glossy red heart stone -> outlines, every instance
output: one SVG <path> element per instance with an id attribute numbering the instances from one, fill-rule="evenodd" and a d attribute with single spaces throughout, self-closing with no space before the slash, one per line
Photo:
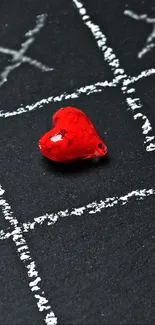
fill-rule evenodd
<path id="1" fill-rule="evenodd" d="M 42 135 L 38 143 L 40 151 L 42 155 L 54 161 L 59 162 L 68 162 L 76 160 L 81 160 L 95 157 L 99 157 L 104 156 L 107 152 L 107 147 L 98 135 L 96 130 L 91 122 L 88 118 L 85 113 L 78 109 L 73 107 L 66 107 L 58 110 L 53 116 L 52 120 L 53 124 L 53 128 L 49 131 Z"/>

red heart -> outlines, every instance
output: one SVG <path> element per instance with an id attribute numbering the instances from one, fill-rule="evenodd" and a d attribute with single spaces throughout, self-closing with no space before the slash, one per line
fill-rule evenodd
<path id="1" fill-rule="evenodd" d="M 61 162 L 67 162 L 75 160 L 81 160 L 98 156 L 104 156 L 107 152 L 107 148 L 103 141 L 99 137 L 96 130 L 91 122 L 86 115 L 80 110 L 76 108 L 72 107 L 67 107 L 59 109 L 54 115 L 52 119 L 53 125 L 53 129 L 43 134 L 38 143 L 40 151 L 44 156 L 54 161 Z"/>

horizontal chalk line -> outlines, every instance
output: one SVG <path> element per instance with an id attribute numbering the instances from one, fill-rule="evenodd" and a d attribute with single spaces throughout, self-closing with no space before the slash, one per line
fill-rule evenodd
<path id="1" fill-rule="evenodd" d="M 0 118 L 7 118 L 19 115 L 33 111 L 37 109 L 45 106 L 52 102 L 60 102 L 64 100 L 74 99 L 78 98 L 82 95 L 84 94 L 88 96 L 95 93 L 103 92 L 106 87 L 116 87 L 120 83 L 122 79 L 122 75 L 115 77 L 111 82 L 106 81 L 102 81 L 89 85 L 84 86 L 76 89 L 75 91 L 71 93 L 67 93 L 65 92 L 59 95 L 55 96 L 50 96 L 46 98 L 40 100 L 32 104 L 24 106 L 22 106 L 16 110 L 12 111 L 4 112 L 5 111 L 0 111 Z M 141 79 L 148 77 L 154 74 L 155 74 L 155 69 L 152 68 L 142 72 L 137 76 L 129 76 L 127 80 L 123 81 L 126 86 L 134 83 Z"/>
<path id="2" fill-rule="evenodd" d="M 63 218 L 71 216 L 82 216 L 85 212 L 89 214 L 95 214 L 100 212 L 105 209 L 114 207 L 114 206 L 118 204 L 123 205 L 128 204 L 131 198 L 135 198 L 137 200 L 143 200 L 144 198 L 155 194 L 155 190 L 153 189 L 144 189 L 140 190 L 136 190 L 129 193 L 123 196 L 117 197 L 110 197 L 103 200 L 98 201 L 100 202 L 94 201 L 84 206 L 76 208 L 74 208 L 69 211 L 68 209 L 63 211 L 59 211 L 58 213 L 49 213 L 51 214 L 45 213 L 47 214 L 34 218 L 33 222 L 29 221 L 30 222 L 20 224 L 23 233 L 26 233 L 35 229 L 36 226 L 41 226 L 45 224 L 49 226 L 53 226 L 60 218 Z M 10 233 L 10 226 L 7 233 L 3 230 L 0 231 L 0 239 L 3 240 L 7 239 L 14 235 L 14 231 Z"/>
<path id="3" fill-rule="evenodd" d="M 71 93 L 67 93 L 65 92 L 60 95 L 53 97 L 55 96 L 50 96 L 35 103 L 30 105 L 25 105 L 27 106 L 23 107 L 22 106 L 16 110 L 11 112 L 6 112 L 0 111 L 0 117 L 4 117 L 6 118 L 18 115 L 36 110 L 38 108 L 40 108 L 52 102 L 60 102 L 63 100 L 67 100 L 72 99 L 79 98 L 80 95 L 85 94 L 88 96 L 89 95 L 95 93 L 101 92 L 103 91 L 105 87 L 115 87 L 116 85 L 117 84 L 115 79 L 111 82 L 106 81 L 102 82 L 98 82 L 94 84 L 81 87 L 77 89 L 73 92 Z"/>

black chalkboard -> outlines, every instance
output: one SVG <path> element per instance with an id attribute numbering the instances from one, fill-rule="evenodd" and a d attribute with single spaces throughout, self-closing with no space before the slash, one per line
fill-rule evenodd
<path id="1" fill-rule="evenodd" d="M 155 261 L 154 257 L 155 241 L 154 199 L 155 195 L 155 178 L 154 174 L 155 160 L 155 8 L 154 1 L 140 1 L 88 0 L 52 1 L 46 0 L 20 1 L 2 0 L 0 4 L 0 182 L 0 266 L 0 324 L 44 324 L 48 325 L 65 324 L 155 324 L 154 302 L 155 296 Z M 71 164 L 55 163 L 41 156 L 38 146 L 38 140 L 42 134 L 51 128 L 53 115 L 60 107 L 74 106 L 86 113 L 95 126 L 100 136 L 108 147 L 108 155 L 96 163 L 90 160 Z"/>

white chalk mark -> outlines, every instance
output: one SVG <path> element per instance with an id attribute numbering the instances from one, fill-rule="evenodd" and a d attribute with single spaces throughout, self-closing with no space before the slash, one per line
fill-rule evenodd
<path id="1" fill-rule="evenodd" d="M 126 80 L 124 80 L 124 88 L 126 91 L 126 86 L 127 86 L 136 82 L 143 78 L 150 76 L 154 74 L 155 74 L 155 70 L 154 68 L 150 68 L 152 69 L 149 69 L 140 73 L 137 77 L 130 77 Z M 144 124 L 142 126 L 143 134 L 146 135 L 152 130 L 151 124 L 147 116 L 141 113 L 138 113 L 134 115 L 134 118 L 135 120 L 139 118 L 143 120 L 144 122 Z M 133 99 L 129 97 L 128 96 L 127 101 L 130 107 L 131 105 L 133 111 L 137 109 L 137 105 L 136 101 L 139 102 L 139 99 L 137 98 Z M 150 143 L 149 146 L 147 143 L 146 150 L 149 151 L 154 151 L 155 149 L 155 145 L 154 143 Z M 145 139 L 144 143 L 146 144 L 146 143 L 154 141 L 155 137 L 153 136 L 146 136 Z M 130 88 L 132 89 L 127 90 L 127 93 L 131 93 L 136 90 L 134 88 Z M 140 102 L 139 105 L 141 105 Z"/>
<path id="2" fill-rule="evenodd" d="M 38 108 L 40 108 L 52 102 L 61 102 L 62 100 L 66 100 L 70 99 L 79 98 L 82 94 L 86 94 L 88 96 L 94 93 L 103 92 L 105 87 L 116 87 L 122 79 L 122 75 L 120 79 L 117 77 L 118 78 L 114 78 L 111 82 L 106 81 L 102 82 L 98 82 L 94 84 L 81 87 L 70 94 L 64 93 L 60 95 L 53 97 L 55 96 L 50 96 L 35 103 L 30 105 L 26 105 L 25 107 L 21 107 L 14 111 L 6 112 L 0 111 L 0 116 L 2 119 L 2 117 L 6 118 L 11 117 L 25 113 L 32 111 Z M 127 85 L 132 84 L 141 79 L 152 75 L 155 74 L 155 69 L 152 68 L 142 72 L 137 76 L 129 76 L 127 80 L 124 80 L 125 90 Z M 127 90 L 127 93 L 131 93 L 135 92 L 135 88 L 131 88 Z"/>
<path id="3" fill-rule="evenodd" d="M 12 71 L 16 69 L 24 63 L 28 63 L 38 68 L 44 72 L 52 71 L 54 69 L 49 67 L 48 67 L 40 62 L 24 55 L 27 51 L 29 47 L 35 40 L 35 35 L 40 31 L 42 27 L 44 27 L 46 16 L 47 15 L 43 14 L 36 17 L 36 24 L 35 28 L 26 33 L 25 35 L 28 39 L 23 43 L 21 45 L 20 51 L 16 51 L 8 48 L 2 47 L 0 47 L 0 53 L 6 54 L 12 56 L 11 64 L 4 68 L 4 69 L 0 74 L 0 87 L 6 82 L 9 75 Z"/>
<path id="4" fill-rule="evenodd" d="M 115 79 L 111 82 L 106 81 L 102 82 L 98 82 L 94 84 L 85 86 L 79 88 L 72 93 L 69 94 L 65 93 L 62 94 L 54 97 L 55 96 L 49 96 L 48 98 L 42 99 L 39 101 L 35 103 L 30 105 L 26 105 L 25 107 L 21 107 L 14 111 L 10 112 L 6 112 L 0 111 L 0 117 L 4 117 L 6 118 L 18 115 L 29 112 L 48 104 L 52 102 L 60 102 L 63 100 L 65 100 L 79 98 L 79 96 L 85 94 L 88 96 L 91 94 L 101 92 L 103 91 L 105 87 L 114 87 L 117 85 L 117 81 Z"/>
<path id="5" fill-rule="evenodd" d="M 60 218 L 64 218 L 73 216 L 77 216 L 79 217 L 83 215 L 84 213 L 93 214 L 99 213 L 103 210 L 105 209 L 114 207 L 116 205 L 124 205 L 130 202 L 131 199 L 134 198 L 137 200 L 141 200 L 149 196 L 154 195 L 155 195 L 155 190 L 153 189 L 144 189 L 140 190 L 136 190 L 129 193 L 125 195 L 118 197 L 117 196 L 113 197 L 106 198 L 105 200 L 100 200 L 99 202 L 95 201 L 92 202 L 84 206 L 72 209 L 69 211 L 68 209 L 63 211 L 59 211 L 58 213 L 51 213 L 49 214 L 47 213 L 44 215 L 34 218 L 34 221 L 30 221 L 26 223 L 20 224 L 20 227 L 23 233 L 26 233 L 35 229 L 36 226 L 41 226 L 45 224 L 49 226 L 53 226 Z M 11 232 L 11 227 L 8 227 L 8 232 L 4 232 L 4 230 L 0 230 L 0 239 L 3 240 L 7 239 L 13 236 L 14 236 L 14 232 Z M 38 274 L 36 272 L 35 275 L 36 279 L 38 278 Z M 34 285 L 38 284 L 35 281 Z M 34 268 L 32 272 L 35 272 Z"/>
<path id="6" fill-rule="evenodd" d="M 3 196 L 5 192 L 0 185 L 0 207 L 1 205 L 3 215 L 5 219 L 10 225 L 10 229 L 14 229 L 12 231 L 12 239 L 16 247 L 16 251 L 20 259 L 23 263 L 25 267 L 27 270 L 27 275 L 29 279 L 29 286 L 31 290 L 34 297 L 37 301 L 37 305 L 40 312 L 44 312 L 45 322 L 46 325 L 56 325 L 57 323 L 57 319 L 54 314 L 44 294 L 39 285 L 40 283 L 41 285 L 41 279 L 38 274 L 35 263 L 32 259 L 30 255 L 30 251 L 25 238 L 24 238 L 22 230 L 19 224 L 17 219 L 14 215 L 11 209 L 11 207 L 6 201 Z M 48 309 L 48 314 L 47 312 Z"/>
<path id="7" fill-rule="evenodd" d="M 89 28 L 94 38 L 95 39 L 99 49 L 103 52 L 104 60 L 108 63 L 117 79 L 117 78 L 121 77 L 121 79 L 119 79 L 123 93 L 126 95 L 126 101 L 130 110 L 133 112 L 136 110 L 138 110 L 142 109 L 142 105 L 139 98 L 134 97 L 134 93 L 135 91 L 134 87 L 130 88 L 128 82 L 129 79 L 130 81 L 130 77 L 126 74 L 125 70 L 120 67 L 120 63 L 115 54 L 112 48 L 108 47 L 107 42 L 106 36 L 104 35 L 100 29 L 100 27 L 92 22 L 88 14 L 87 15 L 88 19 L 83 19 L 83 15 L 81 9 L 85 9 L 86 14 L 86 10 L 83 5 L 81 1 L 76 0 L 72 0 L 75 5 L 77 8 L 80 15 L 81 15 L 85 25 Z M 151 124 L 150 123 L 150 128 L 147 134 L 153 140 L 146 148 L 146 151 L 154 151 L 155 149 L 155 136 L 151 136 L 151 134 L 150 134 L 152 130 Z M 144 136 L 144 145 L 146 142 L 145 134 L 147 133 L 142 132 Z M 140 111 L 141 115 L 138 115 L 137 119 L 138 118 L 142 119 L 142 115 L 144 116 Z M 144 125 L 142 125 L 142 131 L 144 131 Z M 132 97 L 128 95 L 131 93 Z M 148 120 L 146 116 L 144 117 Z M 79 7 L 80 5 L 80 9 L 79 11 Z"/>
<path id="8" fill-rule="evenodd" d="M 17 64 L 13 64 L 11 65 L 6 67 L 3 72 L 0 73 L 0 81 L 1 79 L 0 84 L 1 87 L 3 83 L 7 81 L 7 78 L 11 71 L 15 70 L 17 68 L 22 64 L 18 63 L 15 63 Z"/>
<path id="9" fill-rule="evenodd" d="M 152 31 L 148 37 L 147 36 L 146 44 L 142 50 L 138 53 L 138 58 L 141 58 L 153 48 L 155 47 L 155 18 L 149 18 L 146 14 L 140 15 L 137 14 L 130 10 L 125 10 L 124 13 L 126 15 L 129 17 L 139 21 L 143 21 L 145 22 L 153 25 L 152 30 Z"/>
<path id="10" fill-rule="evenodd" d="M 136 89 L 132 88 L 128 90 L 127 89 L 127 93 L 132 93 L 136 91 L 134 90 Z"/>
<path id="11" fill-rule="evenodd" d="M 147 128 L 147 138 L 150 142 L 146 147 L 146 151 L 155 151 L 155 138 L 152 134 L 151 136 L 152 128 L 147 116 L 141 113 L 142 105 L 139 98 L 133 97 L 135 91 L 134 87 L 130 88 L 129 86 L 142 78 L 155 74 L 155 69 L 151 69 L 141 72 L 139 76 L 133 77 L 126 74 L 124 70 L 120 66 L 119 60 L 116 57 L 112 49 L 106 45 L 107 41 L 105 35 L 101 31 L 98 25 L 95 25 L 86 14 L 86 10 L 80 1 L 73 0 L 73 2 L 79 10 L 80 15 L 81 15 L 85 25 L 90 29 L 93 35 L 97 42 L 98 47 L 100 48 L 104 55 L 104 58 L 108 63 L 114 73 L 115 77 L 111 82 L 106 81 L 102 82 L 98 82 L 92 85 L 82 87 L 78 89 L 74 92 L 69 94 L 65 93 L 55 97 L 53 96 L 43 99 L 35 103 L 30 105 L 22 106 L 16 110 L 9 112 L 0 111 L 0 117 L 6 118 L 11 117 L 25 113 L 30 112 L 34 110 L 50 103 L 51 102 L 60 102 L 64 100 L 73 99 L 77 98 L 83 94 L 89 95 L 95 93 L 102 92 L 105 87 L 114 87 L 120 84 L 123 92 L 126 96 L 126 101 L 131 111 L 139 110 L 137 117 L 136 119 L 134 114 L 133 116 L 135 120 L 138 118 L 142 120 L 142 124 L 144 119 L 149 122 L 150 128 Z M 145 126 L 145 122 L 142 126 L 142 132 L 144 136 L 144 145 L 149 141 L 146 141 L 146 133 L 144 132 Z M 23 60 L 26 61 L 28 57 L 23 57 Z M 5 49 L 5 53 L 8 53 L 8 49 Z M 14 56 L 14 51 L 10 50 L 12 54 Z"/>
<path id="12" fill-rule="evenodd" d="M 23 63 L 29 63 L 29 64 L 34 66 L 39 69 L 43 71 L 41 72 L 48 72 L 54 70 L 54 69 L 47 66 L 36 60 L 30 58 L 26 56 L 24 56 L 22 60 Z"/>
<path id="13" fill-rule="evenodd" d="M 150 68 L 150 69 L 143 71 L 137 76 L 129 76 L 127 80 L 124 80 L 124 86 L 126 86 L 130 84 L 132 84 L 142 79 L 150 76 L 155 74 L 155 70 L 154 68 Z"/>
<path id="14" fill-rule="evenodd" d="M 134 119 L 136 119 L 140 117 L 144 120 L 145 120 L 145 122 L 143 126 L 142 125 L 143 130 L 143 134 L 149 134 L 147 133 L 151 130 L 151 126 L 149 121 L 147 117 L 141 113 L 138 113 L 134 115 Z M 148 142 L 147 140 L 146 142 Z"/>
<path id="15" fill-rule="evenodd" d="M 155 150 L 155 145 L 152 143 L 151 143 L 147 146 L 147 150 L 148 152 L 153 151 Z"/>

